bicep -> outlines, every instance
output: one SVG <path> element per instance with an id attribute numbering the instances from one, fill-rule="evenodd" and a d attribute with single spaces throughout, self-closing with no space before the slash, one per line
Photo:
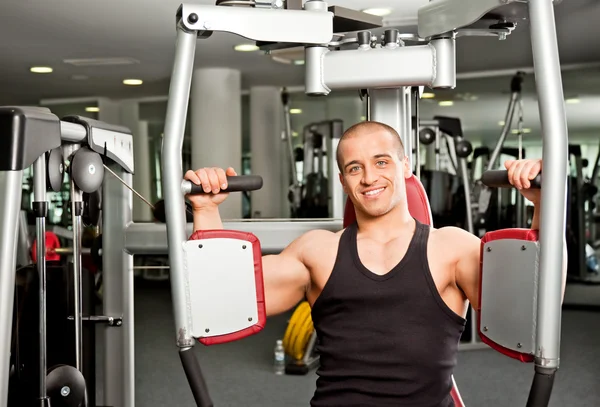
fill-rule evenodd
<path id="1" fill-rule="evenodd" d="M 465 237 L 460 240 L 464 247 L 460 251 L 461 255 L 456 264 L 456 282 L 458 286 L 464 293 L 473 308 L 479 310 L 480 304 L 479 297 L 480 275 L 480 254 L 481 240 L 477 237 L 469 233 L 465 233 Z"/>
<path id="2" fill-rule="evenodd" d="M 263 276 L 265 292 L 265 301 L 267 316 L 279 314 L 284 312 L 290 309 L 300 302 L 305 296 L 307 288 L 310 282 L 310 274 L 307 268 L 301 259 L 300 252 L 298 247 L 288 247 L 281 254 L 264 256 L 262 260 L 263 264 Z"/>

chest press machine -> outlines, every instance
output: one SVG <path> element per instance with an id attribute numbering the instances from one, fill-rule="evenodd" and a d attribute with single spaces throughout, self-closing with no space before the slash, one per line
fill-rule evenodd
<path id="1" fill-rule="evenodd" d="M 279 252 L 296 237 L 311 229 L 341 230 L 341 220 L 294 222 L 224 222 L 225 231 L 192 232 L 190 223 L 186 225 L 184 194 L 194 192 L 189 183 L 183 183 L 181 151 L 197 38 L 208 38 L 215 31 L 226 31 L 257 41 L 262 48 L 304 46 L 306 59 L 306 94 L 322 97 L 337 89 L 368 89 L 371 119 L 392 125 L 404 140 L 407 156 L 412 157 L 410 87 L 455 88 L 455 39 L 464 35 L 508 36 L 519 20 L 529 15 L 543 135 L 544 182 L 553 187 L 542 189 L 542 208 L 540 233 L 518 230 L 501 231 L 482 239 L 481 308 L 478 313 L 478 333 L 490 345 L 508 355 L 535 364 L 535 376 L 527 406 L 547 406 L 559 360 L 561 273 L 564 227 L 567 165 L 566 158 L 567 134 L 552 0 L 513 1 L 509 0 L 434 0 L 419 10 L 419 36 L 404 36 L 393 30 L 385 31 L 382 45 L 366 31 L 360 31 L 354 41 L 336 38 L 334 33 L 365 30 L 381 26 L 381 20 L 328 5 L 320 0 L 307 1 L 303 9 L 276 9 L 277 2 L 219 0 L 216 6 L 182 4 L 177 13 L 177 43 L 164 133 L 163 162 L 166 225 L 131 223 L 132 194 L 111 176 L 103 180 L 103 226 L 104 314 L 122 318 L 122 325 L 105 327 L 105 405 L 134 407 L 133 254 L 169 254 L 177 345 L 197 405 L 212 406 L 203 376 L 192 350 L 196 340 L 207 345 L 241 338 L 260 331 L 265 323 L 260 254 Z M 12 154 L 19 159 L 0 160 L 0 248 L 0 367 L 0 407 L 6 406 L 14 278 L 21 171 L 61 142 L 55 136 L 52 142 L 36 143 L 42 131 L 17 108 L 5 108 L 0 115 L 2 154 Z M 487 185 L 506 186 L 505 173 L 492 173 Z M 113 165 L 114 172 L 130 183 L 132 168 Z M 455 385 L 451 392 L 457 407 L 463 405 Z M 510 268 L 498 266 L 498 259 L 513 259 Z M 224 7 L 235 3 L 255 6 L 250 8 Z M 358 48 L 347 50 L 334 50 L 352 43 Z M 248 189 L 241 176 L 240 189 Z M 415 176 L 413 184 L 421 185 Z"/>

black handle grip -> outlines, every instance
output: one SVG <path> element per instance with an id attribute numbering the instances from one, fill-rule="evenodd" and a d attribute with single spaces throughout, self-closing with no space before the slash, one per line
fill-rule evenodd
<path id="1" fill-rule="evenodd" d="M 199 364 L 193 351 L 193 348 L 179 351 L 180 358 L 183 366 L 184 371 L 191 389 L 195 402 L 198 407 L 213 407 L 214 405 L 210 397 L 206 383 Z"/>
<path id="2" fill-rule="evenodd" d="M 514 188 L 514 186 L 509 182 L 507 170 L 491 170 L 483 173 L 481 180 L 483 184 L 489 187 L 496 188 Z M 531 185 L 530 188 L 533 189 L 541 189 L 541 174 L 539 174 L 532 180 L 530 180 Z"/>
<path id="3" fill-rule="evenodd" d="M 226 190 L 221 190 L 221 192 L 237 192 L 252 191 L 261 189 L 263 185 L 263 180 L 261 176 L 251 175 L 247 175 L 243 176 L 228 176 L 227 181 L 228 185 Z M 184 193 L 185 194 L 193 195 L 206 194 L 201 185 L 198 185 L 186 180 L 182 185 Z"/>

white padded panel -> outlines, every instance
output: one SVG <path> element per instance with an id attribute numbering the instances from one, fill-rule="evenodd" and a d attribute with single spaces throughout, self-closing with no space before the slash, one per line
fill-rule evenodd
<path id="1" fill-rule="evenodd" d="M 258 321 L 257 297 L 253 253 L 253 247 L 250 242 L 238 239 L 220 238 L 199 240 L 191 240 L 184 243 L 184 264 L 186 275 L 188 294 L 188 310 L 191 314 L 192 326 L 192 337 L 197 338 L 230 334 L 255 325 Z"/>
<path id="2" fill-rule="evenodd" d="M 538 257 L 538 246 L 536 242 L 513 239 L 500 239 L 486 243 L 483 252 L 483 262 L 481 304 L 481 331 L 494 342 L 506 348 L 522 353 L 530 354 L 534 353 L 535 345 L 537 305 Z"/>

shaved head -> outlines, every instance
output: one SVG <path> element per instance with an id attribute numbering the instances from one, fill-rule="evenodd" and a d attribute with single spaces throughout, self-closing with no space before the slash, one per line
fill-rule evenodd
<path id="1" fill-rule="evenodd" d="M 401 161 L 404 157 L 404 147 L 401 138 L 395 129 L 390 126 L 380 122 L 372 121 L 364 121 L 356 124 L 347 129 L 342 136 L 338 145 L 336 155 L 339 170 L 342 174 L 344 165 L 343 158 L 341 155 L 341 148 L 342 143 L 356 137 L 367 136 L 375 132 L 379 132 L 383 131 L 389 134 L 393 139 L 397 145 L 398 157 Z"/>

